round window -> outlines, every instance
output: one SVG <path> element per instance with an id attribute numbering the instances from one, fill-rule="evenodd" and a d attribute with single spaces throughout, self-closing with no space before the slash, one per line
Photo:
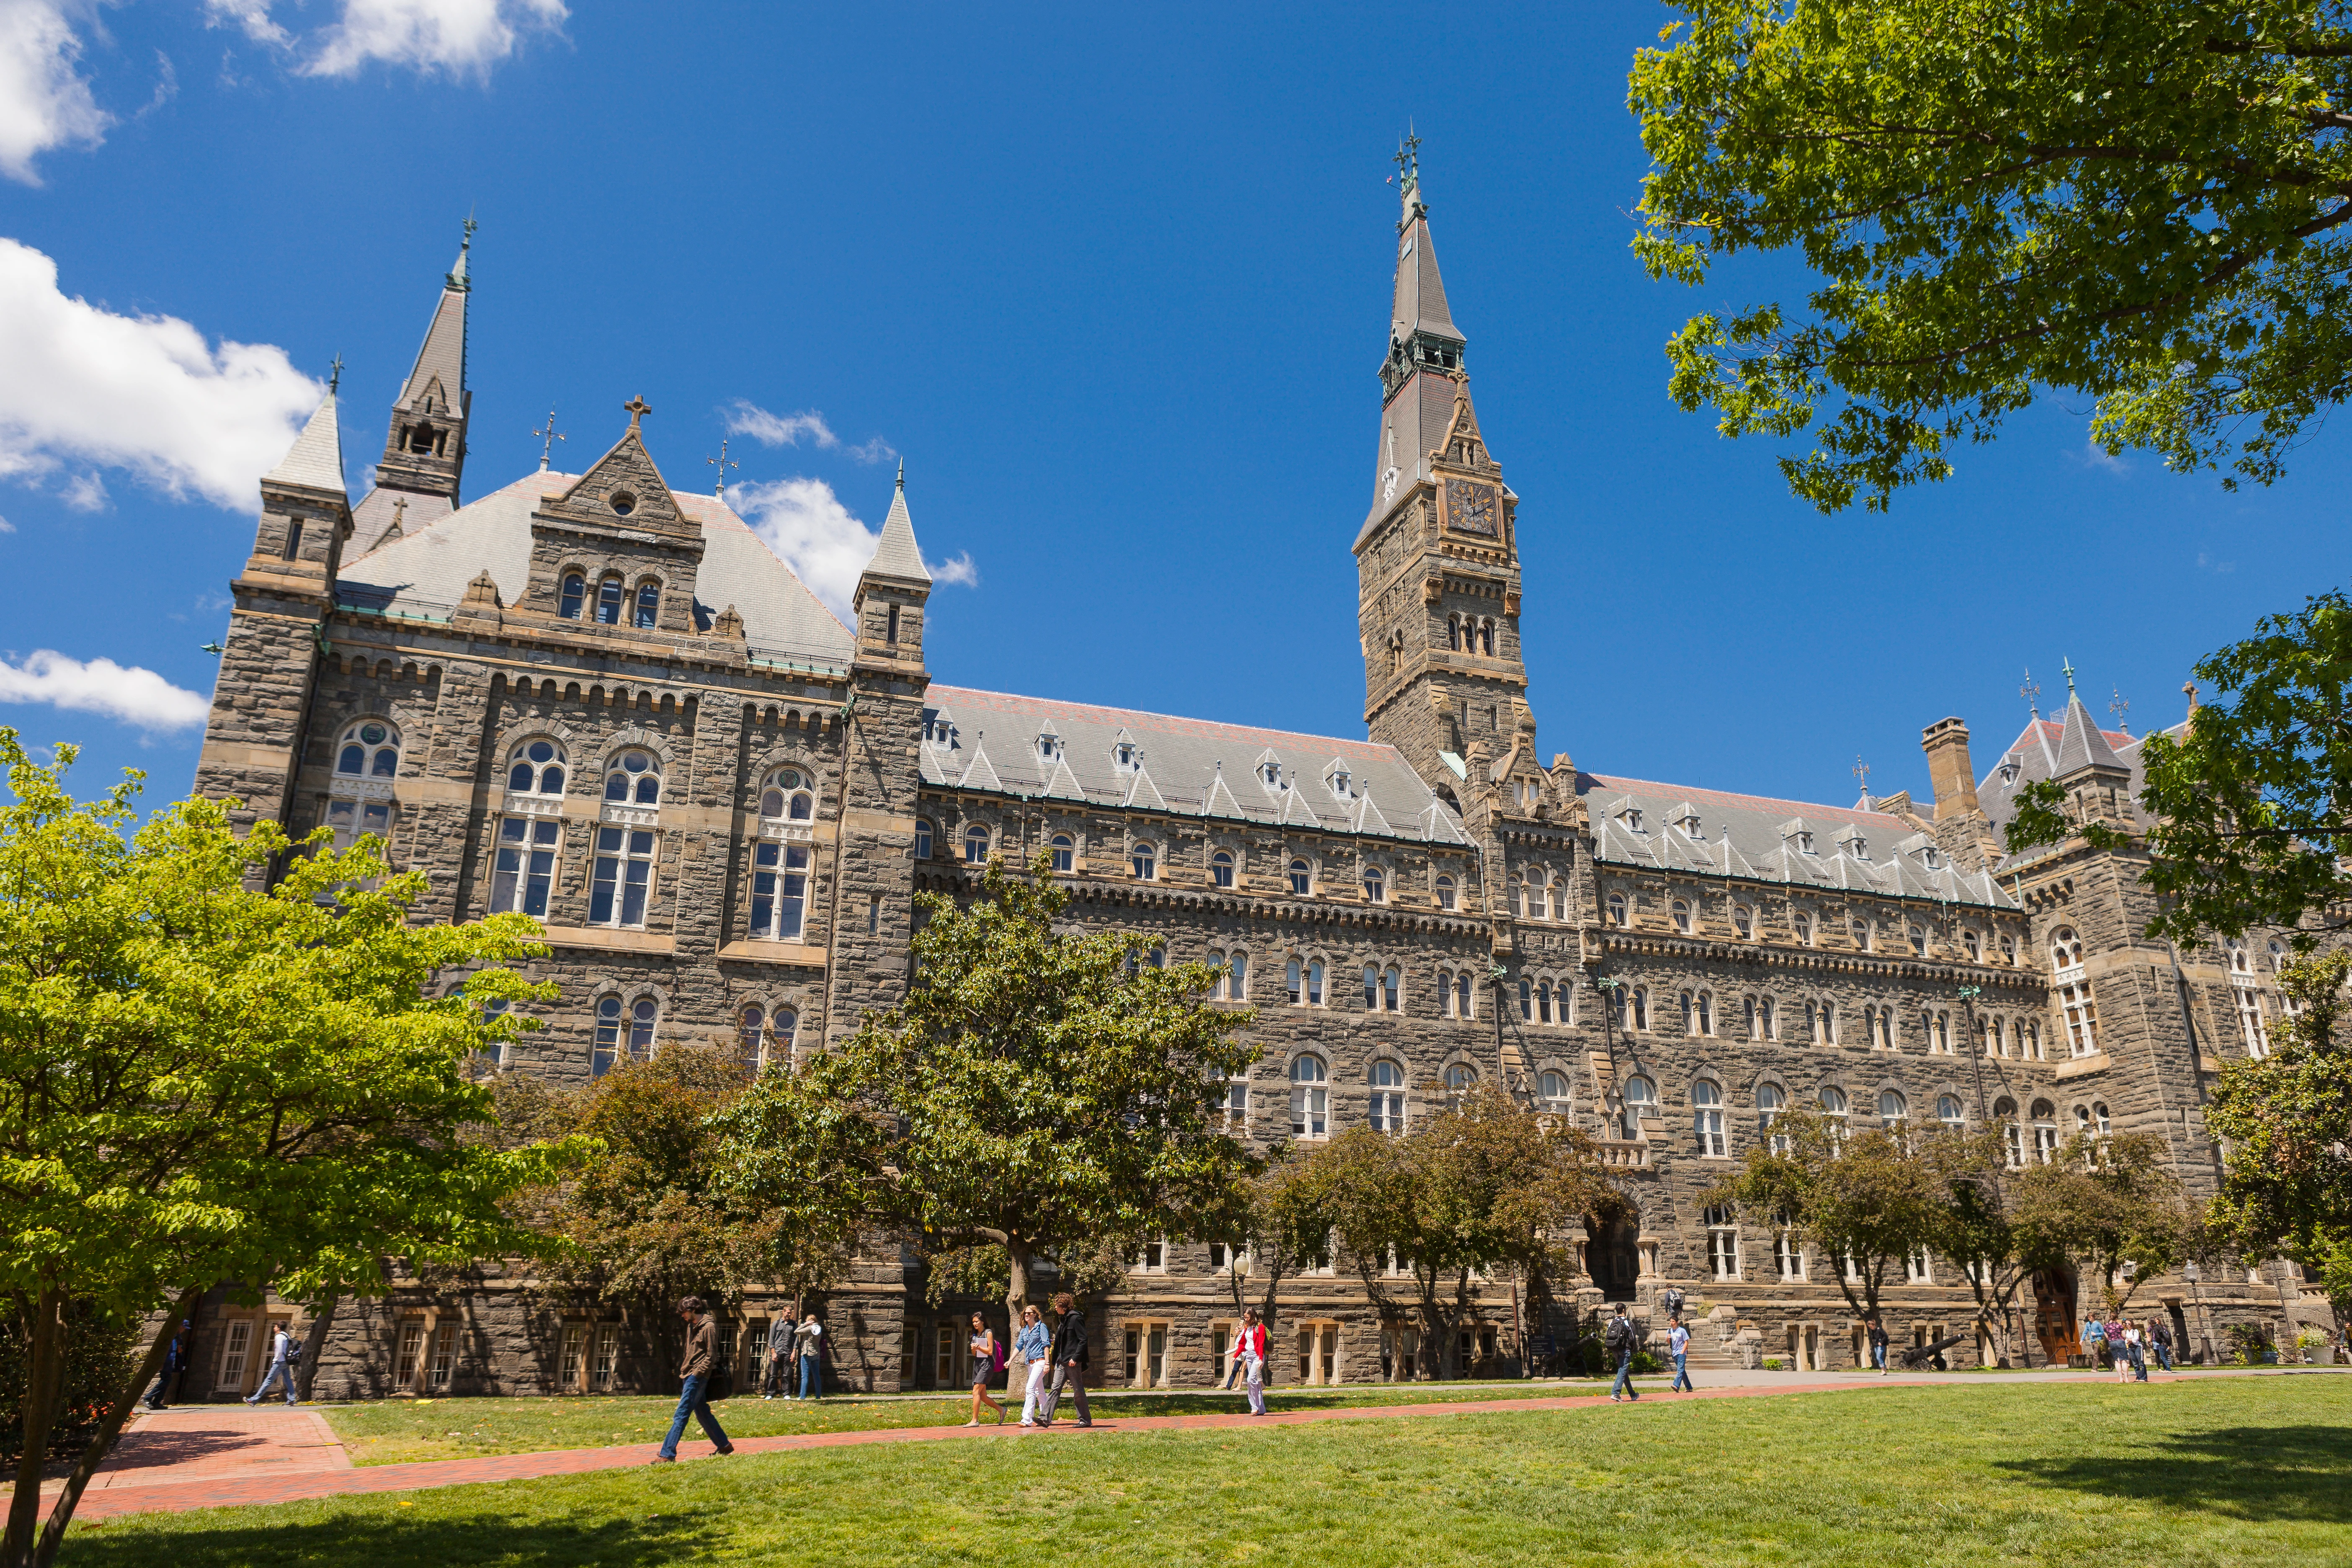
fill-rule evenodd
<path id="1" fill-rule="evenodd" d="M 796 769 L 787 768 L 781 771 L 777 777 L 778 787 L 787 790 L 795 790 L 801 788 L 803 783 L 803 777 Z"/>
<path id="2" fill-rule="evenodd" d="M 646 754 L 639 752 L 631 752 L 623 757 L 623 766 L 628 773 L 636 773 L 645 772 L 649 764 L 649 759 Z"/>
<path id="3" fill-rule="evenodd" d="M 533 763 L 546 763 L 554 757 L 554 749 L 551 742 L 542 740 L 532 742 L 528 750 L 527 755 Z"/>
<path id="4" fill-rule="evenodd" d="M 609 500 L 609 505 L 618 515 L 626 516 L 633 512 L 636 504 L 636 500 L 631 492 L 621 490 L 614 493 Z"/>
<path id="5" fill-rule="evenodd" d="M 378 723 L 370 723 L 362 726 L 360 732 L 361 738 L 364 742 L 372 745 L 380 743 L 386 739 L 388 732 L 386 727 Z"/>

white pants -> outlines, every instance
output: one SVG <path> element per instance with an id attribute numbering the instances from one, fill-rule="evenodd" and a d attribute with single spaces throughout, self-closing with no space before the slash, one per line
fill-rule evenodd
<path id="1" fill-rule="evenodd" d="M 1246 1389 L 1252 1413 L 1260 1415 L 1266 1414 L 1264 1394 L 1264 1359 L 1252 1356 L 1244 1358 Z"/>
<path id="2" fill-rule="evenodd" d="M 1021 1418 L 1024 1425 L 1034 1425 L 1044 1404 L 1047 1379 L 1052 1367 L 1049 1361 L 1039 1357 L 1027 1363 L 1026 1390 Z"/>

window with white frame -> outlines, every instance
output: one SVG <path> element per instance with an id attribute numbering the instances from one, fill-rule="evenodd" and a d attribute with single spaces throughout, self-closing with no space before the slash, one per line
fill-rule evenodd
<path id="1" fill-rule="evenodd" d="M 1375 1131 L 1390 1133 L 1401 1133 L 1405 1131 L 1406 1105 L 1405 1077 L 1402 1066 L 1382 1058 L 1372 1062 L 1370 1071 L 1370 1124 Z"/>
<path id="2" fill-rule="evenodd" d="M 390 803 L 382 801 L 330 800 L 326 826 L 331 829 L 332 849 L 339 851 L 347 850 L 363 836 L 371 836 L 383 842 L 390 837 Z"/>
<path id="3" fill-rule="evenodd" d="M 1786 1107 L 1785 1096 L 1778 1086 L 1763 1082 L 1756 1089 L 1756 1101 L 1759 1112 L 1759 1132 L 1771 1152 L 1777 1154 L 1789 1152 L 1790 1145 L 1789 1139 L 1778 1130 L 1777 1124 Z"/>
<path id="4" fill-rule="evenodd" d="M 1805 1258 L 1801 1243 L 1793 1226 L 1783 1223 L 1776 1227 L 1774 1234 L 1775 1262 L 1779 1279 L 1784 1282 L 1803 1282 L 1806 1278 Z"/>
<path id="5" fill-rule="evenodd" d="M 1754 914 L 1750 907 L 1743 904 L 1733 904 L 1731 912 L 1733 926 L 1738 936 L 1743 940 L 1752 939 L 1754 933 Z"/>
<path id="6" fill-rule="evenodd" d="M 1692 934 L 1693 925 L 1691 906 L 1686 900 L 1674 899 L 1670 905 L 1670 914 L 1677 933 L 1687 935 Z"/>
<path id="7" fill-rule="evenodd" d="M 985 825 L 974 823 L 967 826 L 963 834 L 964 861 L 967 865 L 977 866 L 985 864 L 990 854 L 991 841 L 990 830 Z"/>
<path id="8" fill-rule="evenodd" d="M 1446 1066 L 1442 1075 L 1442 1082 L 1446 1093 L 1457 1105 L 1475 1084 L 1475 1070 L 1466 1064 L 1458 1062 Z"/>
<path id="9" fill-rule="evenodd" d="M 1626 897 L 1621 892 L 1612 892 L 1606 897 L 1605 904 L 1609 924 L 1621 928 L 1627 926 L 1629 916 Z"/>
<path id="10" fill-rule="evenodd" d="M 1294 858 L 1289 861 L 1286 874 L 1291 894 L 1296 897 L 1308 897 L 1312 889 L 1312 871 L 1308 861 L 1302 858 Z"/>
<path id="11" fill-rule="evenodd" d="M 1523 1022 L 1532 1022 L 1534 1016 L 1534 989 L 1532 980 L 1523 976 L 1518 983 L 1518 997 L 1520 1015 Z"/>
<path id="12" fill-rule="evenodd" d="M 1211 871 L 1213 885 L 1221 889 L 1233 889 L 1235 883 L 1235 863 L 1234 855 L 1230 851 L 1219 849 L 1211 855 Z"/>
<path id="13" fill-rule="evenodd" d="M 562 578 L 559 606 L 560 618 L 575 619 L 580 617 L 586 595 L 586 584 L 584 575 L 577 571 L 564 573 Z"/>
<path id="14" fill-rule="evenodd" d="M 2011 1169 L 2022 1168 L 2023 1163 L 2023 1131 L 2018 1119 L 2018 1107 L 2013 1100 L 2004 1096 L 1996 1101 L 1992 1110 L 1992 1116 L 2000 1131 L 2005 1163 Z"/>
<path id="15" fill-rule="evenodd" d="M 1850 930 L 1854 944 L 1860 951 L 1870 952 L 1874 950 L 1874 922 L 1864 917 L 1856 916 L 1850 919 Z"/>
<path id="16" fill-rule="evenodd" d="M 607 770 L 603 798 L 609 804 L 658 805 L 661 790 L 660 761 L 652 752 L 631 748 L 616 756 Z"/>
<path id="17" fill-rule="evenodd" d="M 2231 978 L 2243 1048 L 2249 1057 L 2259 1058 L 2267 1055 L 2266 1019 L 2260 994 L 2251 984 L 2240 984 L 2234 973 Z"/>
<path id="18" fill-rule="evenodd" d="M 1939 1123 L 1949 1131 L 1958 1132 L 1964 1129 L 1965 1114 L 1962 1103 L 1957 1096 L 1944 1095 L 1938 1098 L 1937 1104 L 1937 1115 Z"/>
<path id="19" fill-rule="evenodd" d="M 2036 1100 L 2032 1108 L 2033 1150 L 2036 1163 L 2048 1165 L 2053 1161 L 2058 1145 L 2055 1107 L 2047 1100 Z"/>
<path id="20" fill-rule="evenodd" d="M 1444 910 L 1451 911 L 1455 910 L 1457 904 L 1456 885 L 1452 876 L 1441 875 L 1434 879 L 1434 893 L 1439 908 Z"/>
<path id="21" fill-rule="evenodd" d="M 1705 1208 L 1703 1216 L 1707 1234 L 1708 1267 L 1710 1279 L 1726 1281 L 1736 1280 L 1739 1278 L 1738 1247 L 1736 1211 L 1727 1205 Z"/>
<path id="22" fill-rule="evenodd" d="M 1969 963 L 1979 963 L 1982 962 L 1981 943 L 1979 933 L 1971 927 L 1962 931 L 1962 941 Z"/>
<path id="23" fill-rule="evenodd" d="M 1823 1086 L 1818 1094 L 1818 1101 L 1825 1121 L 1832 1149 L 1843 1147 L 1846 1138 L 1849 1104 L 1843 1090 L 1832 1086 Z"/>
<path id="24" fill-rule="evenodd" d="M 1703 1079 L 1694 1081 L 1692 1088 L 1695 1134 L 1699 1156 L 1720 1159 L 1727 1154 L 1727 1145 L 1725 1134 L 1722 1090 L 1715 1082 Z"/>
<path id="25" fill-rule="evenodd" d="M 538 918 L 545 918 L 551 890 L 557 880 L 562 825 L 554 818 L 506 817 L 499 821 L 491 897 L 491 912 L 518 911 Z"/>
<path id="26" fill-rule="evenodd" d="M 1906 1283 L 1911 1285 L 1927 1285 L 1933 1283 L 1928 1252 L 1925 1247 L 1916 1247 L 1905 1258 Z"/>
<path id="27" fill-rule="evenodd" d="M 932 823 L 926 819 L 919 819 L 916 827 L 914 856 L 918 860 L 929 860 L 933 855 L 934 830 Z"/>
<path id="28" fill-rule="evenodd" d="M 1286 966 L 1286 999 L 1290 1005 L 1300 1005 L 1303 999 L 1303 963 L 1298 957 L 1293 957 L 1287 960 Z"/>
<path id="29" fill-rule="evenodd" d="M 751 931 L 753 937 L 779 941 L 801 941 L 804 931 L 810 847 L 762 841 L 755 847 Z"/>
<path id="30" fill-rule="evenodd" d="M 1213 1122 L 1229 1134 L 1241 1135 L 1247 1131 L 1248 1094 L 1246 1076 L 1236 1076 L 1213 1086 L 1210 1100 L 1211 1118 Z"/>
<path id="31" fill-rule="evenodd" d="M 1810 946 L 1814 945 L 1815 926 L 1811 914 L 1799 910 L 1791 915 L 1792 931 L 1796 942 L 1800 945 Z"/>
<path id="32" fill-rule="evenodd" d="M 1328 1072 L 1323 1059 L 1312 1055 L 1300 1055 L 1291 1066 L 1291 1131 L 1295 1139 L 1322 1139 L 1328 1135 Z"/>
<path id="33" fill-rule="evenodd" d="M 348 726 L 338 743 L 335 774 L 338 779 L 364 777 L 390 779 L 397 776 L 400 742 L 397 731 L 383 720 L 367 719 Z"/>
<path id="34" fill-rule="evenodd" d="M 1368 864 L 1363 868 L 1362 879 L 1365 896 L 1368 902 L 1381 904 L 1386 901 L 1386 879 L 1384 870 L 1378 864 Z"/>
<path id="35" fill-rule="evenodd" d="M 1075 858 L 1075 844 L 1071 834 L 1055 834 L 1049 841 L 1053 872 L 1059 874 L 1069 874 L 1074 871 Z"/>
<path id="36" fill-rule="evenodd" d="M 1907 1117 L 1907 1101 L 1905 1096 L 1895 1089 L 1888 1089 L 1882 1091 L 1879 1100 L 1879 1115 L 1883 1121 L 1891 1123 L 1904 1121 Z"/>
<path id="37" fill-rule="evenodd" d="M 596 847 L 591 889 L 590 924 L 637 928 L 645 923 L 654 883 L 654 871 L 658 835 L 650 829 L 603 826 L 596 829 Z"/>
<path id="38" fill-rule="evenodd" d="M 1238 1002 L 1247 1000 L 1248 961 L 1246 952 L 1235 951 L 1225 957 L 1223 987 L 1224 1000 Z"/>
<path id="39" fill-rule="evenodd" d="M 558 796 L 564 794 L 566 776 L 564 748 L 549 738 L 541 737 L 522 741 L 512 749 L 507 784 L 510 793 Z"/>
<path id="40" fill-rule="evenodd" d="M 1383 1010 L 1391 1013 L 1401 1012 L 1401 972 L 1396 966 L 1390 966 L 1381 973 L 1381 997 Z"/>
<path id="41" fill-rule="evenodd" d="M 811 821 L 814 816 L 814 779 L 799 768 L 787 766 L 777 770 L 770 775 L 761 793 L 761 816 L 768 820 Z M 923 824 L 922 838 L 929 839 L 928 824 Z M 928 843 L 919 858 L 928 858 Z"/>
<path id="42" fill-rule="evenodd" d="M 1915 956 L 1925 956 L 1927 949 L 1927 933 L 1924 927 L 1916 923 L 1908 926 L 1906 935 Z"/>
<path id="43" fill-rule="evenodd" d="M 1642 1119 L 1655 1113 L 1656 1097 L 1654 1085 L 1644 1076 L 1636 1074 L 1626 1080 L 1622 1093 L 1622 1110 L 1620 1121 L 1620 1136 L 1628 1141 L 1643 1138 Z"/>
<path id="44" fill-rule="evenodd" d="M 1570 1108 L 1571 1091 L 1569 1078 L 1563 1073 L 1554 1069 L 1545 1069 L 1538 1074 L 1537 1093 L 1546 1110 L 1557 1113 L 1565 1113 Z"/>

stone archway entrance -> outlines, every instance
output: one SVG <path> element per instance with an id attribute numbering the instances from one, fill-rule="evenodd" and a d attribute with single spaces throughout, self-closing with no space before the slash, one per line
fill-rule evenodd
<path id="1" fill-rule="evenodd" d="M 2082 1353 L 2075 1314 L 2076 1281 L 2072 1270 L 2056 1268 L 2037 1272 L 2032 1280 L 2034 1298 L 2034 1334 L 2049 1364 L 2064 1366 L 2070 1358 Z"/>
<path id="2" fill-rule="evenodd" d="M 1636 1299 L 1640 1268 L 1637 1224 L 1627 1221 L 1613 1222 L 1604 1230 L 1594 1251 L 1598 1266 L 1594 1276 L 1606 1301 L 1632 1301 Z"/>

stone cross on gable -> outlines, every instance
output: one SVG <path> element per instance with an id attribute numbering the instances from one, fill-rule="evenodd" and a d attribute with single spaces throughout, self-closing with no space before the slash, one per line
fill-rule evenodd
<path id="1" fill-rule="evenodd" d="M 623 405 L 625 411 L 631 414 L 630 428 L 633 432 L 638 429 L 642 418 L 652 411 L 650 405 L 645 403 L 641 395 L 635 395 L 630 401 Z"/>
<path id="2" fill-rule="evenodd" d="M 1870 769 L 1858 753 L 1853 771 L 1857 779 L 1859 787 L 1865 802 L 1867 802 L 1867 775 Z"/>

